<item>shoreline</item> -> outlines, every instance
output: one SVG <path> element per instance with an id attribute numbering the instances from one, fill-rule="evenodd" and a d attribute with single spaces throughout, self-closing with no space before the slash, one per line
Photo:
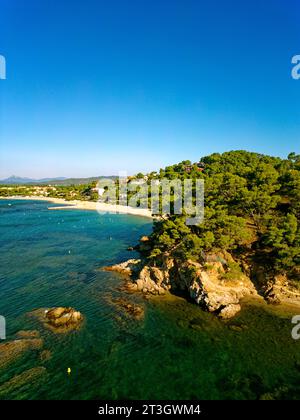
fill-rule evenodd
<path id="1" fill-rule="evenodd" d="M 121 214 L 126 214 L 154 219 L 154 217 L 149 209 L 143 209 L 120 205 L 115 205 L 98 202 L 87 201 L 79 200 L 72 200 L 68 201 L 64 199 L 60 198 L 47 197 L 41 196 L 9 196 L 7 197 L 0 197 L 0 200 L 21 200 L 38 201 L 42 201 L 49 202 L 55 204 L 60 204 L 60 206 L 56 206 L 48 207 L 49 210 L 66 210 L 71 209 L 90 210 L 97 211 L 102 213 Z"/>
<path id="2" fill-rule="evenodd" d="M 296 293 L 291 287 L 281 287 L 279 296 L 276 296 L 276 300 L 269 300 L 250 279 L 243 274 L 243 278 L 235 280 L 234 284 L 224 284 L 219 278 L 213 277 L 209 277 L 213 272 L 207 272 L 203 271 L 201 277 L 199 274 L 197 280 L 193 276 L 192 281 L 192 289 L 189 277 L 185 277 L 183 283 L 176 283 L 183 292 L 182 297 L 186 300 L 190 299 L 202 309 L 216 315 L 224 320 L 231 319 L 238 315 L 241 310 L 245 307 L 258 305 L 271 315 L 298 315 L 300 306 L 300 293 Z M 170 281 L 171 275 L 176 276 L 176 272 L 171 272 L 174 266 L 172 262 L 165 260 L 161 266 L 152 266 L 148 264 L 147 260 L 142 258 L 138 259 L 131 259 L 117 264 L 101 267 L 105 271 L 113 271 L 126 278 L 124 289 L 130 292 L 139 292 L 151 299 L 153 297 L 162 298 L 167 295 L 176 295 Z M 193 294 L 195 290 L 195 282 L 198 281 L 198 286 L 204 298 L 197 300 Z M 190 266 L 201 268 L 200 263 L 190 262 Z"/>
<path id="3" fill-rule="evenodd" d="M 86 210 L 99 211 L 100 213 L 123 214 L 128 214 L 130 215 L 155 219 L 156 217 L 151 214 L 150 210 L 146 209 L 133 208 L 128 206 L 114 205 L 104 203 L 78 200 L 72 200 L 68 201 L 61 198 L 38 196 L 10 196 L 6 197 L 0 197 L 0 200 L 19 200 L 38 201 L 42 201 L 55 204 L 59 204 L 61 206 L 56 206 L 48 207 L 48 210 L 67 210 L 71 209 Z M 275 314 L 281 310 L 290 314 L 299 310 L 300 302 L 298 299 L 284 299 L 281 303 L 276 305 L 269 304 L 260 296 L 256 296 L 258 297 L 246 298 L 241 299 L 242 307 L 251 304 L 258 303 L 263 304 L 265 310 L 269 309 L 269 312 Z M 157 297 L 161 298 L 164 297 L 160 295 Z"/>

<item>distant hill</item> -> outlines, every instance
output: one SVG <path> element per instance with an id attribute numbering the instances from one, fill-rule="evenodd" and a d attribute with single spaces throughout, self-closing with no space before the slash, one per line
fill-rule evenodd
<path id="1" fill-rule="evenodd" d="M 89 184 L 93 182 L 97 181 L 100 179 L 115 179 L 118 177 L 116 176 L 97 176 L 99 177 L 79 178 L 67 178 L 60 180 L 55 180 L 47 181 L 48 186 L 49 185 L 62 185 L 60 186 L 76 185 Z"/>
<path id="2" fill-rule="evenodd" d="M 67 178 L 63 177 L 51 178 L 36 179 L 14 176 L 14 175 L 8 178 L 0 180 L 0 185 L 22 185 L 26 184 L 35 185 L 43 184 L 54 185 L 77 185 L 86 184 L 97 181 L 101 178 L 106 178 L 115 179 L 117 176 L 103 176 L 84 178 Z"/>
<path id="3" fill-rule="evenodd" d="M 64 180 L 67 179 L 62 177 L 54 178 L 32 179 L 33 178 L 20 177 L 14 175 L 10 177 L 2 180 L 0 180 L 0 184 L 36 184 L 48 182 L 59 182 Z"/>

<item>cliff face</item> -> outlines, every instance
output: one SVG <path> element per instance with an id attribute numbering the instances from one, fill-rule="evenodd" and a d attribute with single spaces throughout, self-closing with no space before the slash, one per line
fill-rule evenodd
<path id="1" fill-rule="evenodd" d="M 182 262 L 167 254 L 162 258 L 159 266 L 153 266 L 146 263 L 142 260 L 129 260 L 121 264 L 106 268 L 107 270 L 116 271 L 131 277 L 130 289 L 152 294 L 164 294 L 169 291 L 185 291 L 201 308 L 214 313 L 223 318 L 229 318 L 235 315 L 241 308 L 239 301 L 244 297 L 257 294 L 254 286 L 248 277 L 241 271 L 235 272 L 234 268 L 229 268 L 237 266 L 232 257 L 228 254 L 220 256 L 212 255 L 208 257 L 208 261 L 202 264 L 191 260 Z"/>

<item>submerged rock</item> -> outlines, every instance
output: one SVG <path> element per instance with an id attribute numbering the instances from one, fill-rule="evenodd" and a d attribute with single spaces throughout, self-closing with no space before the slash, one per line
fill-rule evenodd
<path id="1" fill-rule="evenodd" d="M 47 361 L 51 359 L 52 355 L 50 351 L 48 350 L 43 350 L 40 354 L 40 360 L 44 362 L 45 361 Z"/>
<path id="2" fill-rule="evenodd" d="M 22 356 L 29 350 L 38 350 L 42 348 L 43 344 L 43 340 L 39 338 L 32 339 L 20 339 L 7 342 L 0 344 L 0 368 L 3 368 L 19 359 Z"/>
<path id="3" fill-rule="evenodd" d="M 244 324 L 229 324 L 228 326 L 229 330 L 236 332 L 242 332 L 248 329 L 248 326 Z"/>
<path id="4" fill-rule="evenodd" d="M 115 300 L 115 303 L 120 307 L 125 310 L 128 315 L 131 316 L 136 319 L 140 319 L 143 318 L 144 314 L 144 308 L 134 303 L 129 302 L 125 299 L 121 298 L 119 298 Z"/>
<path id="5" fill-rule="evenodd" d="M 17 338 L 18 337 L 23 338 L 38 338 L 40 335 L 39 331 L 35 330 L 22 330 L 16 333 Z"/>
<path id="6" fill-rule="evenodd" d="M 15 376 L 11 379 L 0 386 L 0 398 L 11 397 L 11 393 L 29 384 L 35 383 L 43 380 L 47 372 L 45 367 L 36 367 L 25 371 Z"/>
<path id="7" fill-rule="evenodd" d="M 131 302 L 126 299 L 122 297 L 118 297 L 120 298 L 111 299 L 110 298 L 109 303 L 113 305 L 118 309 L 119 309 L 128 316 L 133 318 L 136 320 L 141 320 L 144 316 L 144 309 L 142 306 L 135 303 Z"/>

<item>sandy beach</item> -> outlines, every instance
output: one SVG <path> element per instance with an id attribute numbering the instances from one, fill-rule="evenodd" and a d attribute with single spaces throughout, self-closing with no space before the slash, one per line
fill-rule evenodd
<path id="1" fill-rule="evenodd" d="M 92 210 L 97 211 L 102 213 L 106 213 L 119 214 L 117 213 L 153 218 L 151 211 L 147 209 L 143 209 L 126 206 L 109 204 L 98 202 L 85 201 L 77 200 L 67 201 L 63 199 L 59 198 L 46 197 L 40 196 L 11 196 L 7 197 L 0 197 L 0 199 L 11 200 L 9 199 L 18 200 L 24 200 L 43 201 L 61 205 L 48 207 L 49 210 L 64 210 L 71 209 Z"/>

